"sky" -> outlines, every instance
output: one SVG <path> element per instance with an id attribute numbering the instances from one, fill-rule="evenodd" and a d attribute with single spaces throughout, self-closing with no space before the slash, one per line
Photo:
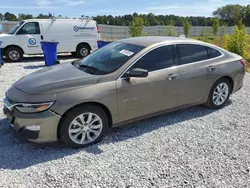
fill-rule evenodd
<path id="1" fill-rule="evenodd" d="M 22 13 L 37 15 L 40 13 L 47 14 L 50 12 L 56 16 L 60 15 L 64 16 L 73 17 L 79 17 L 82 15 L 88 16 L 105 15 L 111 15 L 115 16 L 118 15 L 131 14 L 135 12 L 145 14 L 149 13 L 153 13 L 157 15 L 161 14 L 166 15 L 172 14 L 182 16 L 212 16 L 212 12 L 219 7 L 229 4 L 236 4 L 245 5 L 250 4 L 250 0 L 177 0 L 121 0 L 56 0 L 0 0 L 0 13 L 10 12 L 15 14 Z"/>

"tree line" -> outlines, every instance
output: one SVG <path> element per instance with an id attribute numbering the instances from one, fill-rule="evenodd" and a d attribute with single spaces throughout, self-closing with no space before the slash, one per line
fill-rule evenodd
<path id="1" fill-rule="evenodd" d="M 227 5 L 217 9 L 213 13 L 213 17 L 209 17 L 195 16 L 186 17 L 171 15 L 154 15 L 153 13 L 145 14 L 139 14 L 137 13 L 120 16 L 104 15 L 99 15 L 92 18 L 97 21 L 98 24 L 118 25 L 123 26 L 130 26 L 135 18 L 142 18 L 145 26 L 168 25 L 183 26 L 184 22 L 187 18 L 193 26 L 211 26 L 214 24 L 214 16 L 219 19 L 219 24 L 225 26 L 232 26 L 237 25 L 240 20 L 242 20 L 242 23 L 246 26 L 250 26 L 250 5 L 245 6 L 239 5 Z M 0 13 L 0 20 L 14 21 L 37 18 L 40 19 L 44 19 L 49 18 L 49 15 L 39 14 L 38 16 L 34 16 L 30 14 L 19 13 L 17 17 L 14 13 L 7 12 L 3 14 Z M 63 18 L 64 16 L 58 15 L 59 18 Z"/>

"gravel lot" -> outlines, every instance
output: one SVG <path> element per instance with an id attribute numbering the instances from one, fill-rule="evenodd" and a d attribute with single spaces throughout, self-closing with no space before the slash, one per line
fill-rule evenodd
<path id="1" fill-rule="evenodd" d="M 43 145 L 34 145 L 18 139 L 14 137 L 1 110 L 0 113 L 0 187 L 94 187 L 220 187 L 250 187 L 250 96 L 250 73 L 245 76 L 245 83 L 243 89 L 232 97 L 228 105 L 223 110 L 213 111 L 201 106 L 190 108 L 129 125 L 116 129 L 106 137 L 100 144 L 84 149 L 76 150 L 63 148 L 59 146 Z M 13 82 L 25 75 L 43 67 L 42 58 L 25 59 L 25 63 L 5 64 L 0 70 L 0 98 L 4 97 L 5 92 Z M 71 59 L 63 58 L 63 62 Z M 4 107 L 1 100 L 0 108 Z"/>

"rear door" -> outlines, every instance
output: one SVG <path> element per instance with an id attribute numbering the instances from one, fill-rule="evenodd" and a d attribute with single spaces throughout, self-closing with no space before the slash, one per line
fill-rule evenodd
<path id="1" fill-rule="evenodd" d="M 41 34 L 40 23 L 38 22 L 27 22 L 18 30 L 16 34 L 18 41 L 21 45 L 22 48 L 26 54 L 40 54 L 42 53 L 41 44 L 40 46 L 41 38 Z"/>
<path id="2" fill-rule="evenodd" d="M 179 74 L 180 84 L 178 106 L 193 104 L 203 102 L 206 100 L 207 95 L 211 88 L 211 81 L 218 75 L 220 70 L 219 65 L 216 59 L 210 58 L 208 52 L 208 48 L 205 46 L 194 44 L 178 44 L 177 47 L 178 58 L 179 70 Z"/>
<path id="3" fill-rule="evenodd" d="M 119 112 L 121 121 L 124 121 L 155 113 L 161 111 L 169 109 L 176 107 L 177 103 L 179 81 L 178 76 L 178 69 L 175 65 L 175 60 L 174 45 L 159 47 L 149 52 L 136 62 L 128 71 L 137 68 L 148 70 L 149 74 L 147 78 L 134 78 L 126 79 L 126 73 L 121 78 L 117 80 L 117 89 Z"/>

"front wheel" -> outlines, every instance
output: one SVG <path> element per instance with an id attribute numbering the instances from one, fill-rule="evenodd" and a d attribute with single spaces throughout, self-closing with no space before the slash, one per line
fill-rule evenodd
<path id="1" fill-rule="evenodd" d="M 213 86 L 210 92 L 210 94 L 207 102 L 207 106 L 214 109 L 219 109 L 223 107 L 228 101 L 232 90 L 232 87 L 228 79 L 223 78 L 219 80 L 218 80 Z"/>
<path id="2" fill-rule="evenodd" d="M 61 137 L 61 139 L 67 146 L 75 148 L 80 148 L 89 146 L 94 144 L 100 141 L 107 132 L 108 130 L 108 119 L 106 113 L 100 108 L 96 106 L 84 106 L 82 107 L 78 107 L 69 112 L 62 121 L 59 132 Z"/>
<path id="3" fill-rule="evenodd" d="M 8 48 L 7 48 L 5 52 L 6 60 L 9 62 L 18 62 L 22 61 L 23 57 L 23 53 L 21 49 L 17 47 L 10 47 Z"/>

